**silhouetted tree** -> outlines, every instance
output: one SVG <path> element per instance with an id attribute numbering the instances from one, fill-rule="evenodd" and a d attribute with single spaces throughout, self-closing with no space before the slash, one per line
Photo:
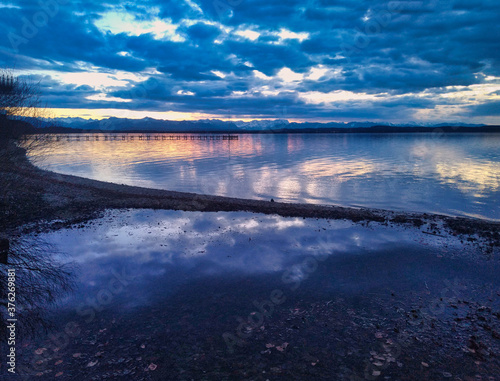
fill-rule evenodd
<path id="1" fill-rule="evenodd" d="M 39 84 L 34 82 L 29 79 L 21 77 L 17 77 L 13 74 L 9 72 L 3 72 L 0 77 L 0 113 L 8 117 L 16 117 L 29 116 L 33 115 L 33 108 L 39 107 L 40 103 L 40 97 Z"/>
<path id="2" fill-rule="evenodd" d="M 30 118 L 31 121 L 41 117 L 39 84 L 25 77 L 15 76 L 11 71 L 4 71 L 0 73 L 0 138 L 9 138 L 16 137 L 25 132 L 27 125 L 22 123 L 23 119 Z"/>
<path id="3" fill-rule="evenodd" d="M 61 263 L 57 257 L 63 253 L 57 253 L 54 247 L 38 236 L 28 236 L 9 238 L 0 236 L 1 250 L 3 251 L 0 266 L 0 315 L 0 343 L 5 340 L 6 336 L 4 331 L 7 323 L 8 294 L 7 289 L 8 279 L 6 275 L 8 269 L 16 269 L 16 285 L 18 289 L 16 293 L 16 313 L 20 327 L 25 337 L 32 335 L 40 328 L 47 328 L 49 323 L 44 316 L 44 312 L 61 297 L 71 290 L 73 283 L 72 273 L 75 269 L 74 265 L 67 263 Z"/>

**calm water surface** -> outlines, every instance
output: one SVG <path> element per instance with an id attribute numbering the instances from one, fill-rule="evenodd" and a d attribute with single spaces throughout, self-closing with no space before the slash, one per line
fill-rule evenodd
<path id="1" fill-rule="evenodd" d="M 102 134 L 97 142 L 92 135 L 90 141 L 63 138 L 52 150 L 37 150 L 31 156 L 39 166 L 58 172 L 117 183 L 163 189 L 256 199 L 274 199 L 278 201 L 355 206 L 473 216 L 500 220 L 500 136 L 493 134 L 456 134 L 440 136 L 433 134 L 277 134 L 241 135 L 237 141 L 162 140 L 159 134 L 159 140 L 139 140 L 138 134 L 133 141 L 128 134 L 124 140 L 117 134 L 117 140 L 107 140 Z"/>

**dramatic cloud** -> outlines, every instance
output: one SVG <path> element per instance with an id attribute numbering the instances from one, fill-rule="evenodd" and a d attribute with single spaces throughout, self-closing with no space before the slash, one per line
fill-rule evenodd
<path id="1" fill-rule="evenodd" d="M 152 0 L 137 4 L 133 2 L 46 0 L 19 0 L 0 3 L 0 64 L 40 80 L 45 101 L 55 109 L 99 109 L 143 111 L 142 115 L 165 112 L 226 118 L 284 118 L 299 120 L 368 120 L 394 122 L 418 120 L 426 122 L 453 121 L 499 124 L 500 84 L 500 3 L 496 0 L 357 1 L 304 0 Z"/>

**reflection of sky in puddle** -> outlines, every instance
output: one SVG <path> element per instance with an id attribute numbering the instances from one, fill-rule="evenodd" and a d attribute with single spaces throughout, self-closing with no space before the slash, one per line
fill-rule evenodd
<path id="1" fill-rule="evenodd" d="M 353 259 L 361 264 L 375 253 L 390 253 L 397 258 L 406 250 L 440 251 L 444 243 L 453 245 L 451 240 L 437 237 L 426 237 L 414 230 L 405 230 L 378 226 L 374 228 L 360 226 L 346 221 L 333 221 L 283 217 L 240 212 L 228 213 L 212 213 L 140 210 L 136 211 L 112 211 L 83 229 L 64 230 L 47 234 L 45 238 L 78 265 L 78 287 L 75 293 L 64 301 L 69 305 L 81 304 L 88 298 L 107 292 L 111 284 L 122 276 L 126 278 L 127 292 L 113 297 L 122 308 L 149 304 L 153 300 L 175 294 L 177 288 L 197 280 L 270 276 L 279 279 L 284 271 L 296 268 L 307 257 L 322 258 Z M 132 280 L 127 280 L 130 274 L 134 274 Z M 426 239 L 425 246 L 418 242 Z"/>
<path id="2" fill-rule="evenodd" d="M 368 207 L 499 218 L 500 166 L 499 134 L 455 134 L 438 137 L 432 134 L 356 134 L 352 135 L 336 134 L 269 134 L 265 135 L 240 135 L 238 141 L 155 141 L 64 141 L 52 150 L 33 154 L 42 166 L 55 171 L 106 181 L 155 188 L 237 197 L 326 204 L 356 205 Z"/>
<path id="3" fill-rule="evenodd" d="M 47 361 L 46 368 L 64 371 L 64 380 L 78 375 L 91 380 L 90 374 L 109 375 L 123 369 L 134 369 L 139 379 L 246 379 L 248 375 L 220 377 L 220 368 L 238 369 L 243 358 L 249 369 L 264 360 L 266 368 L 286 362 L 312 367 L 309 352 L 325 347 L 320 364 L 326 369 L 336 371 L 338 357 L 347 363 L 361 363 L 370 349 L 380 345 L 377 336 L 379 331 L 395 336 L 395 327 L 403 327 L 406 336 L 421 333 L 422 322 L 429 317 L 439 325 L 428 333 L 433 336 L 447 326 L 437 337 L 442 351 L 441 337 L 455 337 L 455 309 L 447 306 L 451 296 L 498 309 L 498 262 L 480 258 L 471 246 L 461 245 L 458 238 L 430 236 L 414 228 L 407 229 L 382 226 L 372 223 L 365 227 L 351 222 L 279 217 L 248 213 L 211 213 L 168 211 L 134 210 L 130 211 L 110 211 L 102 218 L 91 222 L 85 227 L 42 234 L 39 238 L 53 244 L 57 251 L 65 252 L 77 265 L 75 291 L 48 312 L 55 325 L 55 335 L 44 336 L 21 353 L 20 358 L 39 364 L 38 348 L 54 348 L 58 361 Z M 226 335 L 237 335 L 261 310 L 261 320 L 249 332 L 244 345 L 232 351 Z M 82 330 L 61 345 L 61 332 L 70 322 Z M 277 349 L 263 357 L 268 343 L 281 344 L 286 341 L 291 349 L 279 354 Z M 445 310 L 438 315 L 431 308 L 443 297 Z M 271 303 L 274 289 L 282 291 L 280 301 Z M 409 312 L 415 308 L 423 313 L 408 321 Z M 355 357 L 343 351 L 343 347 L 361 355 Z M 259 368 L 252 380 L 265 373 Z M 53 379 L 55 373 L 47 373 L 45 380 Z M 151 364 L 158 368 L 150 375 Z M 456 348 L 464 347 L 457 338 Z"/>

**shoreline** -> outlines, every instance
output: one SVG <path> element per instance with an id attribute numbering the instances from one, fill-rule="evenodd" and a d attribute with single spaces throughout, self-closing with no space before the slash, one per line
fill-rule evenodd
<path id="1" fill-rule="evenodd" d="M 253 128 L 238 127 L 229 123 L 224 129 L 217 128 L 205 121 L 177 121 L 172 124 L 166 121 L 154 120 L 157 124 L 148 128 L 132 128 L 114 127 L 112 123 L 103 128 L 102 121 L 95 121 L 79 127 L 57 126 L 35 127 L 24 132 L 28 134 L 64 134 L 69 133 L 73 134 L 110 133 L 122 134 L 131 133 L 149 133 L 182 134 L 186 133 L 205 134 L 282 134 L 307 133 L 320 134 L 325 133 L 342 134 L 346 133 L 351 134 L 363 133 L 374 134 L 425 133 L 439 134 L 469 133 L 500 133 L 500 125 L 458 125 L 442 124 L 427 126 L 404 126 L 398 125 L 376 124 L 369 126 L 352 126 L 348 125 L 340 126 L 334 123 L 308 122 L 302 123 L 292 122 L 288 124 L 277 124 L 273 126 Z M 130 124 L 132 120 L 122 119 Z"/>
<path id="2" fill-rule="evenodd" d="M 415 227 L 431 235 L 450 234 L 463 237 L 468 241 L 484 244 L 491 249 L 500 246 L 500 222 L 464 217 L 454 217 L 436 214 L 385 210 L 324 205 L 287 203 L 216 196 L 146 188 L 105 182 L 69 175 L 59 174 L 38 168 L 29 161 L 25 149 L 11 145 L 8 149 L 8 160 L 3 160 L 0 172 L 4 180 L 1 186 L 0 202 L 6 207 L 6 220 L 0 224 L 0 229 L 8 233 L 34 231 L 45 228 L 56 229 L 95 218 L 106 209 L 165 209 L 191 211 L 239 211 L 278 215 L 285 217 L 317 218 L 334 220 L 343 219 L 359 223 L 377 222 L 383 224 L 392 224 Z"/>

